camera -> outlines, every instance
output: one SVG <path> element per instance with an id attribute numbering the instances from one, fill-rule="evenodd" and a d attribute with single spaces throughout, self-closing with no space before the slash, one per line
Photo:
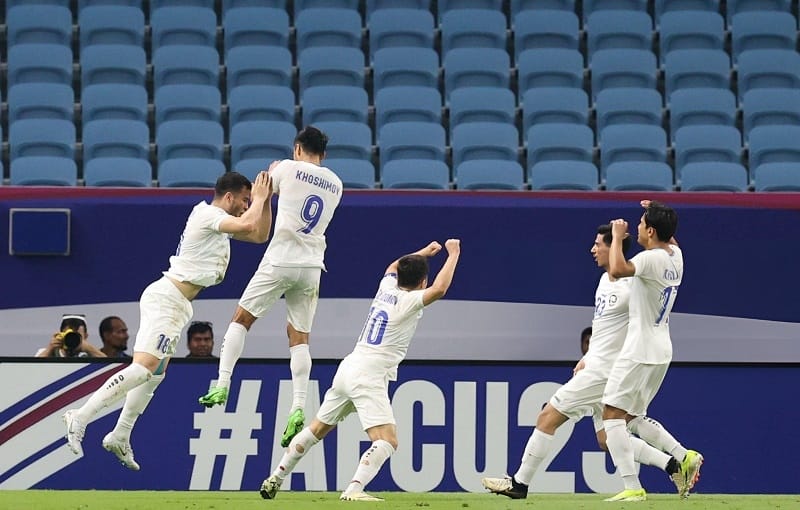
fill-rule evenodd
<path id="1" fill-rule="evenodd" d="M 76 354 L 82 342 L 82 336 L 77 332 L 71 329 L 66 329 L 60 333 L 63 339 L 63 345 L 65 350 L 71 355 Z"/>

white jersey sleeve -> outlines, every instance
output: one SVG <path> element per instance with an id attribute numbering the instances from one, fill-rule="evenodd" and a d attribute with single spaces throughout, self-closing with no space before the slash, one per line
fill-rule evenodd
<path id="1" fill-rule="evenodd" d="M 215 285 L 221 282 L 224 278 L 230 258 L 230 235 L 219 231 L 219 227 L 223 219 L 229 216 L 222 208 L 210 205 L 203 201 L 196 205 L 192 210 L 180 239 L 175 255 L 169 258 L 170 268 L 162 274 L 176 280 L 187 282 L 204 287 Z"/>

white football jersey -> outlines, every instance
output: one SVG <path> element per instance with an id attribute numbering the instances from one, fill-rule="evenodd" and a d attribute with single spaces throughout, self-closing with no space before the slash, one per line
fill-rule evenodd
<path id="1" fill-rule="evenodd" d="M 162 274 L 178 281 L 187 282 L 204 287 L 215 285 L 221 282 L 224 278 L 230 258 L 230 241 L 231 235 L 219 231 L 219 226 L 223 219 L 230 216 L 222 209 L 202 201 L 193 208 L 180 239 L 175 255 L 170 257 L 170 268 Z"/>
<path id="2" fill-rule="evenodd" d="M 342 193 L 342 181 L 332 170 L 306 162 L 290 160 L 283 160 L 270 172 L 274 191 L 279 196 L 273 236 L 264 255 L 265 260 L 273 266 L 282 267 L 318 267 L 324 269 L 324 254 L 326 247 L 325 232 L 341 199 Z"/>
<path id="3" fill-rule="evenodd" d="M 584 361 L 594 369 L 606 371 L 606 378 L 624 343 L 628 327 L 629 313 L 629 303 L 632 278 L 620 278 L 614 281 L 609 280 L 608 273 L 603 273 L 598 284 L 595 295 L 595 309 L 592 324 L 592 334 L 588 351 L 584 357 Z"/>
<path id="4" fill-rule="evenodd" d="M 683 258 L 681 250 L 672 244 L 672 255 L 662 248 L 642 251 L 630 260 L 636 266 L 631 291 L 628 331 L 625 344 L 620 356 L 640 363 L 661 364 L 670 362 L 672 358 L 672 344 L 669 332 L 669 315 L 676 298 L 683 274 Z"/>
<path id="5" fill-rule="evenodd" d="M 397 274 L 389 273 L 382 279 L 377 293 L 373 301 L 366 321 L 353 352 L 346 358 L 357 363 L 362 368 L 371 372 L 387 373 L 389 380 L 397 380 L 397 367 L 404 358 L 419 321 L 423 314 L 423 298 L 424 290 L 409 291 L 401 289 L 397 286 Z"/>

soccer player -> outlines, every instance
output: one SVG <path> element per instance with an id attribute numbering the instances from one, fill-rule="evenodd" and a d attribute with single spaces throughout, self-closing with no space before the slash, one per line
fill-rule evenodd
<path id="1" fill-rule="evenodd" d="M 272 194 L 270 178 L 268 172 L 260 172 L 252 185 L 245 176 L 235 172 L 228 172 L 219 177 L 216 183 L 212 203 L 202 201 L 195 206 L 188 218 L 175 254 L 170 257 L 170 266 L 160 279 L 150 284 L 143 292 L 140 299 L 140 325 L 136 338 L 132 363 L 109 378 L 88 400 L 81 408 L 66 411 L 63 417 L 66 425 L 68 446 L 76 454 L 81 455 L 85 427 L 99 411 L 126 396 L 125 403 L 114 430 L 105 436 L 102 442 L 104 448 L 115 454 L 122 464 L 131 470 L 139 470 L 130 443 L 130 434 L 139 415 L 143 413 L 158 386 L 164 378 L 168 363 L 175 350 L 182 329 L 190 321 L 193 312 L 191 303 L 204 288 L 220 283 L 224 278 L 230 255 L 230 238 L 257 243 L 265 243 L 269 235 L 272 219 L 269 203 Z"/>
<path id="2" fill-rule="evenodd" d="M 635 433 L 657 448 L 670 452 L 681 461 L 681 471 L 672 477 L 678 486 L 680 497 L 686 497 L 698 478 L 703 456 L 696 451 L 686 450 L 662 427 L 656 427 L 645 417 L 648 406 L 660 387 L 672 358 L 672 346 L 669 330 L 669 315 L 675 301 L 684 272 L 682 252 L 673 238 L 677 225 L 677 214 L 672 208 L 654 201 L 643 201 L 644 212 L 638 226 L 638 243 L 645 249 L 627 261 L 622 248 L 628 229 L 627 221 L 618 219 L 611 222 L 613 240 L 609 253 L 609 274 L 615 278 L 632 277 L 630 296 L 629 326 L 622 349 L 612 368 L 603 395 L 603 420 L 607 438 L 607 447 L 623 479 L 624 490 L 608 501 L 641 501 L 646 499 L 646 493 L 640 483 L 634 464 L 634 448 L 628 431 Z"/>
<path id="3" fill-rule="evenodd" d="M 397 448 L 396 426 L 388 394 L 388 381 L 396 379 L 398 365 L 404 358 L 421 316 L 424 307 L 443 297 L 450 286 L 460 253 L 460 240 L 448 239 L 445 243 L 448 257 L 432 284 L 428 287 L 428 260 L 442 249 L 437 241 L 412 254 L 404 256 L 388 265 L 354 350 L 342 360 L 316 417 L 293 438 L 274 472 L 261 484 L 260 495 L 266 499 L 273 499 L 284 480 L 292 471 L 301 458 L 347 416 L 355 411 L 372 444 L 364 453 L 349 485 L 339 498 L 343 501 L 381 501 L 381 499 L 365 493 L 363 489 L 376 475 L 381 467 Z"/>
<path id="4" fill-rule="evenodd" d="M 199 398 L 199 402 L 208 407 L 226 402 L 233 370 L 242 352 L 246 336 L 256 319 L 266 314 L 280 297 L 284 294 L 288 311 L 287 323 L 293 391 L 293 399 L 288 422 L 281 441 L 282 446 L 286 447 L 293 436 L 303 428 L 307 388 L 312 364 L 309 348 L 309 336 L 317 305 L 321 271 L 325 269 L 324 256 L 326 245 L 325 232 L 341 199 L 342 193 L 342 181 L 333 171 L 320 165 L 326 153 L 327 136 L 316 128 L 309 126 L 298 133 L 294 141 L 293 160 L 282 160 L 270 172 L 275 194 L 279 195 L 274 234 L 259 266 L 242 295 L 224 337 L 221 349 L 217 384 L 207 394 Z"/>

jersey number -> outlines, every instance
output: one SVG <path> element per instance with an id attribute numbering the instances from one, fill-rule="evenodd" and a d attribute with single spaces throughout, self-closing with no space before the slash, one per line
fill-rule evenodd
<path id="1" fill-rule="evenodd" d="M 318 223 L 322 215 L 324 202 L 320 196 L 312 194 L 306 197 L 301 210 L 301 215 L 302 221 L 306 223 L 303 228 L 302 228 L 297 231 L 307 234 L 311 233 L 311 232 Z"/>
<path id="2" fill-rule="evenodd" d="M 668 321 L 668 317 L 677 296 L 678 286 L 672 286 L 670 287 L 666 287 L 662 292 L 660 299 L 661 303 L 661 307 L 655 321 L 655 325 L 659 326 Z"/>
<path id="3" fill-rule="evenodd" d="M 375 307 L 371 307 L 367 320 L 362 330 L 361 339 L 367 343 L 373 345 L 380 345 L 382 341 L 389 318 L 387 312 L 383 310 L 376 310 Z"/>

